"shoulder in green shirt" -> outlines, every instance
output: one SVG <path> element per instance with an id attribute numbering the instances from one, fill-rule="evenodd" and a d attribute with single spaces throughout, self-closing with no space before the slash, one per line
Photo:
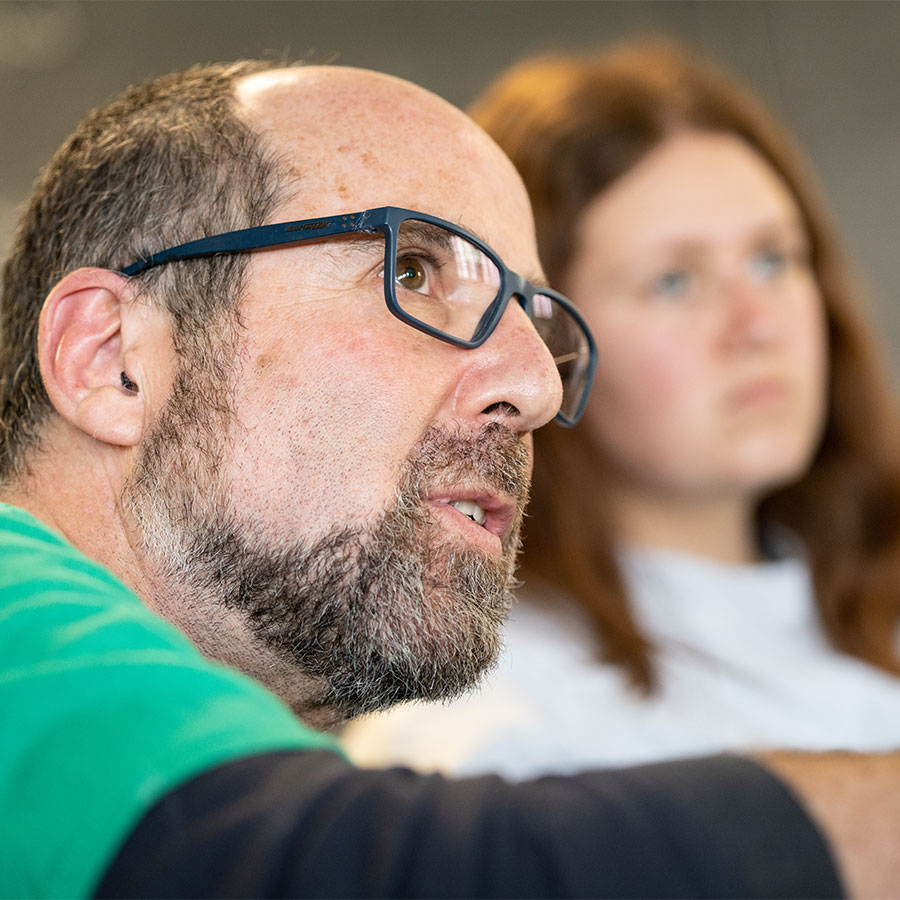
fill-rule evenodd
<path id="1" fill-rule="evenodd" d="M 254 681 L 205 659 L 181 633 L 152 613 L 121 582 L 27 513 L 0 503 L 0 860 L 0 897 L 76 897 L 89 895 L 123 839 L 156 800 L 185 780 L 219 764 L 253 753 L 290 749 L 338 749 L 335 741 L 302 725 L 283 704 Z"/>

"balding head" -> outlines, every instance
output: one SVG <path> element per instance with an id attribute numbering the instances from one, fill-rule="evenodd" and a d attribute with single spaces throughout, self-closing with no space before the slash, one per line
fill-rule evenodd
<path id="1" fill-rule="evenodd" d="M 298 218 L 391 205 L 422 210 L 460 223 L 465 213 L 467 226 L 487 238 L 503 257 L 531 241 L 531 215 L 528 197 L 512 164 L 492 140 L 462 112 L 434 94 L 403 79 L 356 68 L 316 66 L 268 71 L 248 76 L 236 86 L 235 94 L 244 119 L 265 137 L 299 180 L 290 201 L 291 212 Z M 478 200 L 471 210 L 460 210 L 457 186 Z M 516 240 L 510 240 L 502 231 L 516 232 Z M 501 231 L 495 223 L 506 223 Z"/>

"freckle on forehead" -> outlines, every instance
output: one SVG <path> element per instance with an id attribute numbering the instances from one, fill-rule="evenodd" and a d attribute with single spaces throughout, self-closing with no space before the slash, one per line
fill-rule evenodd
<path id="1" fill-rule="evenodd" d="M 289 200 L 291 218 L 387 205 L 415 208 L 459 222 L 482 234 L 502 256 L 534 257 L 530 207 L 519 177 L 502 152 L 465 114 L 434 94 L 404 81 L 376 73 L 337 67 L 312 67 L 252 76 L 241 83 L 236 96 L 252 126 L 268 133 L 280 153 L 295 166 L 300 192 Z M 535 271 L 537 262 L 526 258 L 525 267 Z"/>

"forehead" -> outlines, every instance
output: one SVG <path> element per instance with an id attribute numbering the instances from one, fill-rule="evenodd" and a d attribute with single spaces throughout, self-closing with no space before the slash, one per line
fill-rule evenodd
<path id="1" fill-rule="evenodd" d="M 514 267 L 537 267 L 530 207 L 523 185 L 509 160 L 467 116 L 435 95 L 405 81 L 377 73 L 341 67 L 309 67 L 263 73 L 249 77 L 237 88 L 237 98 L 251 125 L 267 134 L 274 147 L 289 163 L 297 179 L 295 192 L 280 213 L 283 218 L 307 218 L 387 205 L 416 209 L 453 221 L 479 234 Z"/>
<path id="2" fill-rule="evenodd" d="M 800 213 L 792 194 L 776 172 L 760 154 L 735 135 L 687 131 L 670 137 L 595 200 L 585 220 L 596 228 L 623 230 L 662 239 L 698 231 L 724 237 L 737 230 L 800 220 Z"/>

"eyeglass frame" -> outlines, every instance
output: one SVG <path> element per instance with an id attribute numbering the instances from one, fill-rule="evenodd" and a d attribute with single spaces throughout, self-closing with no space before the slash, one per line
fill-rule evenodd
<path id="1" fill-rule="evenodd" d="M 384 292 L 386 304 L 391 313 L 406 324 L 439 340 L 466 349 L 479 348 L 491 335 L 499 323 L 511 298 L 515 297 L 532 322 L 534 294 L 545 296 L 557 303 L 572 317 L 585 335 L 589 350 L 589 360 L 584 382 L 585 386 L 577 409 L 571 417 L 558 411 L 554 420 L 565 427 L 573 427 L 581 418 L 592 386 L 597 360 L 596 343 L 584 319 L 570 300 L 552 289 L 537 286 L 508 267 L 492 248 L 471 232 L 449 221 L 418 211 L 392 206 L 385 206 L 352 213 L 271 224 L 226 232 L 180 244 L 148 255 L 120 269 L 119 274 L 131 277 L 170 262 L 226 254 L 242 253 L 353 233 L 381 233 L 385 238 L 385 261 Z M 500 285 L 496 296 L 486 309 L 471 339 L 458 338 L 417 319 L 403 309 L 397 301 L 395 287 L 398 228 L 410 219 L 443 228 L 471 243 L 495 265 L 500 277 Z"/>

